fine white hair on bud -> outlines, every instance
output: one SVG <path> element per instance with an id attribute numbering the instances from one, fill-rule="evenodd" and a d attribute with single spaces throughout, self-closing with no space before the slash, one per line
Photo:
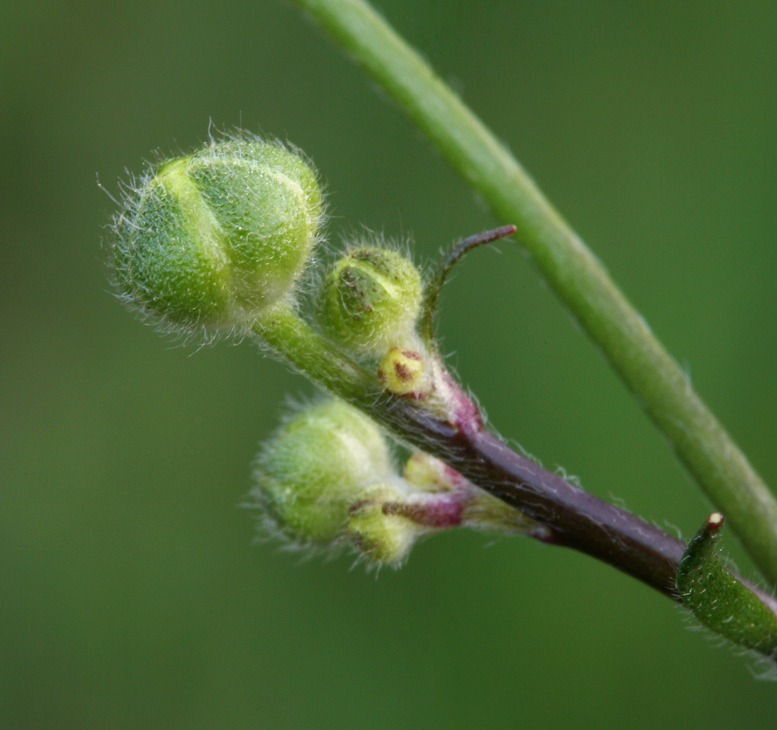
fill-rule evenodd
<path id="1" fill-rule="evenodd" d="M 415 339 L 415 327 L 420 311 L 423 286 L 420 273 L 409 259 L 395 250 L 372 245 L 361 245 L 351 249 L 334 263 L 323 281 L 319 301 L 319 320 L 324 330 L 331 339 L 354 353 L 380 357 L 391 347 L 405 344 Z"/>
<path id="2" fill-rule="evenodd" d="M 245 328 L 272 305 L 289 297 L 315 245 L 322 216 L 322 200 L 315 174 L 301 156 L 278 145 L 247 136 L 218 140 L 187 156 L 171 159 L 154 166 L 126 196 L 124 208 L 114 220 L 113 267 L 116 284 L 127 303 L 174 330 L 213 332 Z"/>
<path id="3" fill-rule="evenodd" d="M 359 411 L 340 400 L 328 400 L 302 410 L 287 421 L 264 446 L 258 458 L 255 474 L 257 485 L 251 494 L 280 531 L 297 543 L 325 546 L 344 541 L 351 507 L 361 498 L 363 490 L 372 484 L 389 480 L 395 477 L 387 444 L 377 425 Z"/>
<path id="4" fill-rule="evenodd" d="M 263 512 L 262 526 L 265 532 L 286 538 L 291 546 L 302 548 L 336 548 L 348 546 L 370 565 L 390 565 L 396 568 L 404 561 L 417 538 L 439 528 L 457 525 L 461 509 L 457 505 L 439 504 L 396 473 L 392 463 L 387 441 L 377 425 L 355 408 L 339 400 L 329 400 L 302 410 L 289 419 L 264 446 L 257 460 L 256 486 L 252 492 L 253 501 Z"/>

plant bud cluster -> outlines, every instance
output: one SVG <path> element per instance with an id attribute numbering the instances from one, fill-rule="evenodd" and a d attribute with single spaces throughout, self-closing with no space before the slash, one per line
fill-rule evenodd
<path id="1" fill-rule="evenodd" d="M 425 530 L 409 519 L 383 515 L 382 504 L 408 499 L 406 484 L 394 471 L 387 443 L 377 425 L 355 408 L 339 400 L 330 400 L 305 409 L 286 422 L 272 439 L 265 445 L 259 458 L 256 473 L 257 486 L 252 493 L 270 521 L 269 526 L 301 546 L 353 546 L 371 562 L 397 564 L 402 561 L 416 536 Z"/>
<path id="2" fill-rule="evenodd" d="M 156 320 L 178 330 L 214 332 L 235 330 L 257 334 L 294 362 L 308 363 L 305 347 L 316 356 L 345 353 L 375 365 L 375 383 L 396 396 L 420 400 L 454 424 L 459 422 L 461 394 L 454 392 L 436 350 L 416 332 L 424 292 L 421 276 L 412 262 L 395 250 L 373 245 L 353 246 L 333 264 L 321 282 L 316 313 L 324 338 L 306 325 L 292 304 L 295 286 L 315 246 L 322 217 L 321 193 L 312 169 L 296 154 L 253 138 L 243 137 L 218 141 L 192 154 L 160 163 L 133 189 L 115 223 L 112 267 L 125 301 Z M 284 424 L 259 455 L 254 496 L 265 513 L 265 524 L 300 546 L 350 546 L 369 563 L 399 565 L 419 537 L 441 529 L 463 525 L 511 532 L 533 530 L 533 522 L 472 485 L 440 461 L 419 452 L 409 460 L 403 477 L 395 470 L 386 439 L 375 422 L 343 401 L 331 400 L 302 410 Z"/>
<path id="3" fill-rule="evenodd" d="M 256 472 L 257 485 L 251 494 L 265 515 L 265 526 L 271 533 L 280 534 L 299 547 L 351 547 L 371 564 L 401 565 L 417 539 L 441 529 L 464 526 L 510 533 L 531 531 L 536 525 L 523 515 L 469 483 L 460 475 L 435 458 L 421 452 L 414 454 L 407 464 L 404 477 L 400 477 L 393 468 L 387 443 L 378 426 L 356 409 L 339 400 L 331 400 L 307 408 L 290 419 L 263 448 Z"/>

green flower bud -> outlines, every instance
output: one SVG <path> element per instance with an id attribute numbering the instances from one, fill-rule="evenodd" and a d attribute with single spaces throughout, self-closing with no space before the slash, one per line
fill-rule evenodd
<path id="1" fill-rule="evenodd" d="M 419 272 L 409 260 L 395 251 L 374 247 L 361 247 L 352 250 L 336 262 L 324 281 L 321 305 L 321 324 L 330 337 L 350 350 L 381 357 L 390 347 L 403 344 L 414 337 L 414 327 L 420 311 L 422 284 Z"/>
<path id="2" fill-rule="evenodd" d="M 352 546 L 370 563 L 400 566 L 417 539 L 444 529 L 464 526 L 510 533 L 537 533 L 540 527 L 516 510 L 477 488 L 444 463 L 423 452 L 416 452 L 408 462 L 403 479 L 393 469 L 386 440 L 375 423 L 344 401 L 332 400 L 308 408 L 291 418 L 263 448 L 256 472 L 257 486 L 251 494 L 265 513 L 264 526 L 269 533 L 280 534 L 299 546 Z"/>
<path id="3" fill-rule="evenodd" d="M 258 486 L 253 493 L 282 531 L 300 543 L 331 543 L 346 536 L 351 507 L 364 497 L 364 491 L 369 485 L 388 480 L 393 477 L 387 444 L 377 425 L 356 409 L 341 401 L 333 400 L 308 408 L 286 423 L 264 449 L 257 468 Z"/>
<path id="4" fill-rule="evenodd" d="M 389 483 L 375 486 L 364 494 L 364 498 L 352 507 L 348 528 L 353 540 L 369 561 L 380 563 L 386 563 L 397 567 L 405 560 L 417 538 L 428 532 L 429 528 L 425 527 L 404 514 L 394 514 L 390 507 L 395 504 L 402 504 L 401 500 L 406 498 L 405 490 L 398 489 L 395 485 Z"/>
<path id="5" fill-rule="evenodd" d="M 352 546 L 370 563 L 400 566 L 418 537 L 443 528 L 457 526 L 461 521 L 461 504 L 445 495 L 440 498 L 418 489 L 395 473 L 391 463 L 387 443 L 377 426 L 359 411 L 344 402 L 331 400 L 306 409 L 287 422 L 263 448 L 256 473 L 258 484 L 251 494 L 265 513 L 264 528 L 272 534 L 279 533 L 299 546 Z"/>
<path id="6" fill-rule="evenodd" d="M 383 384 L 386 390 L 397 395 L 421 399 L 429 395 L 432 389 L 432 381 L 425 365 L 424 358 L 422 354 L 414 350 L 397 347 L 392 347 L 386 354 L 379 364 L 377 373 L 379 381 Z"/>
<path id="7" fill-rule="evenodd" d="M 166 161 L 151 171 L 127 198 L 124 210 L 116 220 L 113 264 L 116 280 L 126 299 L 144 312 L 185 329 L 227 327 L 249 325 L 262 311 L 287 296 L 301 273 L 315 242 L 322 213 L 320 192 L 314 173 L 299 156 L 274 145 L 247 138 L 221 140 L 189 156 Z"/>

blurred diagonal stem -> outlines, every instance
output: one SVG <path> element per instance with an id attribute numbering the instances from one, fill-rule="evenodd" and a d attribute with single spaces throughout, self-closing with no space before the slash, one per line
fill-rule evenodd
<path id="1" fill-rule="evenodd" d="M 513 156 L 430 68 L 367 3 L 360 0 L 297 0 L 390 95 L 413 122 L 429 136 L 463 178 L 483 196 L 500 222 L 516 224 L 517 234 L 550 284 L 598 346 L 639 402 L 676 449 L 677 454 L 728 521 L 759 568 L 772 584 L 777 586 L 777 501 L 748 461 L 691 386 L 686 375 L 658 341 L 646 323 L 611 280 L 601 264 L 547 200 Z"/>

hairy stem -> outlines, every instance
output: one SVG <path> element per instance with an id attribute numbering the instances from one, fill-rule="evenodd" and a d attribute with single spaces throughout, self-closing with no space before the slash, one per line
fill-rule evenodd
<path id="1" fill-rule="evenodd" d="M 687 377 L 652 333 L 647 324 L 610 279 L 603 267 L 547 200 L 512 155 L 427 65 L 368 4 L 360 0 L 296 0 L 380 83 L 418 127 L 425 131 L 454 167 L 488 202 L 499 220 L 516 224 L 518 238 L 526 247 L 551 286 L 596 343 L 639 402 L 672 443 L 678 455 L 717 507 L 721 510 L 761 571 L 773 584 L 777 584 L 777 501 L 743 454 L 689 384 Z"/>
<path id="2" fill-rule="evenodd" d="M 682 541 L 622 509 L 592 495 L 510 449 L 502 440 L 485 428 L 474 404 L 462 393 L 464 408 L 455 408 L 453 422 L 412 399 L 404 399 L 383 390 L 374 375 L 313 330 L 284 302 L 263 313 L 253 326 L 253 333 L 317 384 L 363 410 L 402 441 L 443 460 L 472 483 L 532 518 L 544 528 L 527 533 L 546 543 L 573 548 L 609 564 L 651 586 L 676 601 L 687 604 L 704 624 L 735 642 L 773 658 L 776 648 L 773 628 L 777 623 L 777 602 L 712 559 L 702 566 L 700 591 L 678 590 L 678 583 L 689 571 L 682 572 L 683 558 L 690 550 Z M 714 562 L 713 580 L 708 579 L 706 566 Z M 687 597 L 702 593 L 702 599 L 692 601 Z M 735 626 L 727 626 L 735 618 Z"/>
<path id="3" fill-rule="evenodd" d="M 679 566 L 677 574 L 677 589 L 682 601 L 703 625 L 737 644 L 754 650 L 772 659 L 777 659 L 777 601 L 770 595 L 764 596 L 745 581 L 738 580 L 727 571 L 718 556 L 716 546 L 725 517 L 719 513 L 714 513 L 709 516 L 700 530 L 689 542 Z"/>
<path id="4" fill-rule="evenodd" d="M 457 426 L 428 411 L 415 401 L 394 396 L 382 390 L 375 376 L 315 332 L 286 305 L 281 304 L 264 314 L 253 326 L 254 333 L 316 383 L 361 409 L 400 439 L 444 461 L 477 486 L 514 507 L 548 528 L 551 534 L 544 542 L 573 548 L 603 561 L 644 582 L 676 600 L 675 574 L 686 546 L 683 542 L 624 510 L 592 495 L 513 451 L 483 426 L 479 418 L 469 418 L 466 426 Z"/>

